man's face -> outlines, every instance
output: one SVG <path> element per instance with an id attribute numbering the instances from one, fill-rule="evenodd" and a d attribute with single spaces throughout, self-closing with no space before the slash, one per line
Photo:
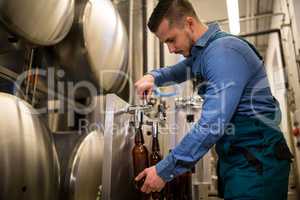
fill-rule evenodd
<path id="1" fill-rule="evenodd" d="M 192 39 L 190 28 L 183 24 L 182 26 L 175 24 L 172 26 L 169 25 L 169 21 L 167 19 L 163 19 L 157 30 L 155 34 L 160 40 L 162 42 L 167 44 L 170 53 L 180 54 L 186 57 L 190 56 L 190 52 L 193 44 Z"/>

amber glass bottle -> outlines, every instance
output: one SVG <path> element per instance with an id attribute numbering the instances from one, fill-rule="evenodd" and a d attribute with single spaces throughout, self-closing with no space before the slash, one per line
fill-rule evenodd
<path id="1" fill-rule="evenodd" d="M 136 128 L 135 131 L 135 145 L 132 151 L 133 163 L 134 173 L 134 177 L 135 177 L 141 172 L 145 169 L 149 167 L 148 155 L 148 151 L 144 144 L 144 140 L 143 135 L 141 128 Z M 144 181 L 145 180 L 142 180 L 137 183 L 139 189 L 142 185 Z"/>
<path id="2" fill-rule="evenodd" d="M 179 182 L 180 184 L 180 179 L 179 177 L 175 177 L 175 178 L 166 184 L 165 193 L 165 199 L 168 200 L 179 200 L 180 198 L 180 189 Z"/>
<path id="3" fill-rule="evenodd" d="M 166 200 L 192 200 L 192 185 L 191 172 L 188 172 L 176 177 L 171 181 L 167 183 L 166 188 L 165 197 L 166 195 Z"/>
<path id="4" fill-rule="evenodd" d="M 192 200 L 192 174 L 191 172 L 187 172 L 183 174 L 175 177 L 172 181 L 168 182 L 166 186 L 165 193 L 166 200 Z"/>
<path id="5" fill-rule="evenodd" d="M 162 158 L 160 151 L 160 148 L 158 136 L 158 123 L 154 122 L 153 124 L 152 135 L 152 151 L 150 157 L 150 165 L 152 166 L 157 164 Z"/>
<path id="6" fill-rule="evenodd" d="M 177 200 L 176 197 L 179 197 L 179 192 L 177 191 L 179 187 L 179 177 L 175 177 L 174 179 L 169 182 L 166 183 L 164 194 L 166 200 Z M 169 152 L 170 154 L 172 150 L 169 150 Z"/>
<path id="7" fill-rule="evenodd" d="M 183 200 L 192 200 L 192 174 L 191 172 L 187 172 L 179 176 L 180 180 L 180 199 Z"/>
<path id="8" fill-rule="evenodd" d="M 133 165 L 134 173 L 134 177 L 135 177 L 141 172 L 145 169 L 149 167 L 149 162 L 148 151 L 145 145 L 144 144 L 144 139 L 141 126 L 142 127 L 141 122 L 139 125 L 135 127 L 135 144 L 132 150 Z M 143 193 L 140 190 L 145 180 L 145 178 L 143 178 L 143 179 L 135 183 L 138 194 L 140 200 L 149 200 L 151 195 Z"/>
<path id="9" fill-rule="evenodd" d="M 162 156 L 160 152 L 159 142 L 158 135 L 158 124 L 157 122 L 153 122 L 152 135 L 152 151 L 150 157 L 150 165 L 152 166 L 157 164 L 162 158 Z M 152 192 L 152 194 L 151 195 L 153 200 L 163 200 L 163 192 Z"/>

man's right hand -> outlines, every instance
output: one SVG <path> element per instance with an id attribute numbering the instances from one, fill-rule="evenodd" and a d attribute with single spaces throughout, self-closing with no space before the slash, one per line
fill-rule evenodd
<path id="1" fill-rule="evenodd" d="M 137 93 L 141 99 L 144 98 L 144 94 L 146 93 L 147 94 L 147 98 L 151 96 L 154 86 L 154 77 L 152 75 L 148 74 L 144 76 L 135 83 L 135 88 L 136 86 Z"/>

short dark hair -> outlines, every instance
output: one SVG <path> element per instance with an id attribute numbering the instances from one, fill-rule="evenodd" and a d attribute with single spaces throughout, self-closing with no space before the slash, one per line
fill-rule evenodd
<path id="1" fill-rule="evenodd" d="M 175 23 L 179 23 L 182 22 L 183 18 L 187 16 L 191 16 L 197 19 L 198 19 L 195 11 L 191 3 L 187 0 L 160 0 L 157 5 L 154 9 L 152 13 L 148 22 L 148 26 L 151 31 L 152 32 L 156 32 L 163 19 L 165 18 L 169 21 L 169 25 L 171 26 Z"/>

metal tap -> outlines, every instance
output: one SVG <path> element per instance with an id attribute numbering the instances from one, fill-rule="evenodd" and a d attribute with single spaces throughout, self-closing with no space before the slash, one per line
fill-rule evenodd
<path id="1" fill-rule="evenodd" d="M 176 98 L 175 103 L 176 107 L 189 107 L 194 108 L 198 109 L 196 108 L 201 108 L 202 106 L 202 101 L 204 101 L 200 98 L 202 97 L 196 96 L 190 96 L 192 97 L 180 98 Z"/>
<path id="2" fill-rule="evenodd" d="M 134 118 L 134 122 L 135 128 L 139 129 L 140 128 L 142 127 L 143 123 L 143 116 L 144 114 L 142 110 L 136 109 L 135 111 Z"/>
<path id="3" fill-rule="evenodd" d="M 158 122 L 157 121 L 153 121 L 152 124 L 152 133 L 153 137 L 157 137 L 158 135 Z"/>
<path id="4" fill-rule="evenodd" d="M 166 106 L 165 102 L 162 102 L 162 100 L 158 106 L 158 113 L 159 119 L 161 122 L 166 121 L 166 115 L 167 117 L 166 112 Z"/>

